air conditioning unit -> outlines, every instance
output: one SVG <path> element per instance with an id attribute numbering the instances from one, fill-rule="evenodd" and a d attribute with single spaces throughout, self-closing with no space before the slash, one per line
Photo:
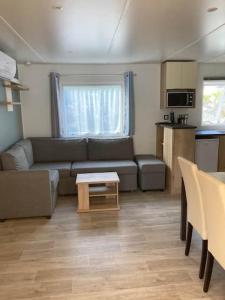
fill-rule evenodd
<path id="1" fill-rule="evenodd" d="M 15 60 L 4 53 L 0 51 L 0 78 L 4 79 L 5 80 L 10 80 L 10 81 L 14 79 L 16 72 L 16 62 Z"/>

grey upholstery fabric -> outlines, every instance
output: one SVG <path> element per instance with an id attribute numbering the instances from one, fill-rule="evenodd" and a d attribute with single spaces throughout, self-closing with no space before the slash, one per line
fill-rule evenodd
<path id="1" fill-rule="evenodd" d="M 122 138 L 118 139 L 89 139 L 88 142 L 88 159 L 93 161 L 102 160 L 108 161 L 111 160 L 133 160 L 134 158 L 133 139 L 131 138 Z"/>
<path id="2" fill-rule="evenodd" d="M 29 169 L 29 165 L 23 148 L 20 146 L 15 146 L 13 147 L 7 151 L 2 153 L 1 158 L 4 171 L 5 170 L 27 170 Z"/>
<path id="3" fill-rule="evenodd" d="M 137 155 L 136 158 L 137 163 L 140 171 L 143 173 L 150 173 L 165 172 L 165 163 L 162 161 L 158 159 L 153 155 Z"/>
<path id="4" fill-rule="evenodd" d="M 165 188 L 165 173 L 138 173 L 138 184 L 140 188 L 142 191 L 151 190 L 164 190 Z"/>
<path id="5" fill-rule="evenodd" d="M 77 173 L 85 173 L 104 172 L 116 172 L 119 174 L 136 174 L 137 172 L 137 166 L 134 161 L 127 161 L 123 160 L 125 161 L 90 161 L 73 163 L 72 166 L 71 175 L 75 177 Z"/>
<path id="6" fill-rule="evenodd" d="M 59 195 L 74 195 L 76 192 L 76 188 L 75 177 L 61 177 L 59 183 L 58 187 L 58 191 Z"/>
<path id="7" fill-rule="evenodd" d="M 15 145 L 21 146 L 24 150 L 29 166 L 29 167 L 33 165 L 33 152 L 32 145 L 30 139 L 25 139 L 20 141 Z"/>
<path id="8" fill-rule="evenodd" d="M 137 190 L 137 174 L 119 174 L 120 181 L 119 186 L 119 191 L 124 191 L 122 192 L 129 191 L 133 191 Z"/>
<path id="9" fill-rule="evenodd" d="M 53 163 L 35 163 L 31 168 L 31 170 L 57 170 L 59 172 L 59 176 L 60 178 L 65 177 L 69 177 L 71 173 L 71 163 L 69 162 L 55 162 Z"/>
<path id="10" fill-rule="evenodd" d="M 48 170 L 42 171 L 33 171 L 27 170 L 25 171 L 6 171 L 0 172 L 0 187 L 1 191 L 0 204 L 0 219 L 4 219 L 26 217 L 47 216 L 51 216 L 54 210 L 57 196 L 57 192 L 55 189 L 55 185 L 50 183 L 50 174 Z M 54 177 L 58 175 L 52 175 Z"/>
<path id="11" fill-rule="evenodd" d="M 137 154 L 136 159 L 138 166 L 138 181 L 139 187 L 143 190 L 164 190 L 165 188 L 165 163 L 154 156 L 152 155 L 138 155 Z"/>
<path id="12" fill-rule="evenodd" d="M 83 161 L 87 160 L 87 143 L 85 139 L 64 139 L 42 138 L 32 138 L 31 141 L 32 141 L 34 161 L 35 163 L 40 162 L 62 162 L 66 161 L 70 162 L 77 161 Z"/>

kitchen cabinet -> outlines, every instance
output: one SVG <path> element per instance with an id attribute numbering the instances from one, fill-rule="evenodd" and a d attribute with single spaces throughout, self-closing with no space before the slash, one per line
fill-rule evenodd
<path id="1" fill-rule="evenodd" d="M 197 64 L 196 62 L 179 62 L 175 61 L 177 62 L 166 62 L 162 63 L 161 68 L 161 105 L 160 103 L 161 108 L 166 108 L 166 91 L 168 90 L 185 89 L 193 89 L 195 90 L 197 86 L 197 75 L 198 71 Z"/>
<path id="2" fill-rule="evenodd" d="M 157 126 L 156 152 L 156 156 L 164 161 L 166 165 L 166 187 L 168 192 L 172 194 L 180 194 L 181 190 L 181 174 L 177 158 L 179 156 L 183 157 L 191 161 L 194 161 L 195 145 L 195 128 L 197 127 L 192 126 L 182 127 L 178 128 L 170 126 Z"/>

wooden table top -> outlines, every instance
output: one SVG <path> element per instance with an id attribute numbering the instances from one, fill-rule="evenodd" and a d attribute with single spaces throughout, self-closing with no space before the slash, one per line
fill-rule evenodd
<path id="1" fill-rule="evenodd" d="M 117 173 L 115 172 L 105 172 L 103 173 L 91 173 L 77 174 L 76 183 L 77 184 L 84 183 L 89 184 L 108 183 L 114 182 L 118 182 L 120 181 Z"/>

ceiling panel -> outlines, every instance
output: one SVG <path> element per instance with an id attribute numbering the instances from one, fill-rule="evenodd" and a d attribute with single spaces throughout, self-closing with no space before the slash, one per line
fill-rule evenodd
<path id="1" fill-rule="evenodd" d="M 217 57 L 220 58 L 224 53 L 225 55 L 225 25 L 221 27 L 216 31 L 206 36 L 197 43 L 191 46 L 179 53 L 175 54 L 176 59 L 184 60 L 185 59 L 189 60 L 193 58 L 194 57 L 197 61 L 202 62 L 209 62 L 215 58 Z"/>
<path id="2" fill-rule="evenodd" d="M 113 45 L 111 55 L 114 60 L 120 58 L 128 57 L 133 61 L 157 61 L 172 58 L 176 58 L 175 54 L 186 46 L 192 43 L 218 27 L 225 22 L 225 1 L 189 0 L 175 0 L 171 1 L 165 0 L 154 0 L 150 1 L 142 0 L 137 1 L 133 1 L 131 6 L 121 25 Z M 207 7 L 217 6 L 221 9 L 213 13 L 207 13 Z"/>
<path id="3" fill-rule="evenodd" d="M 21 62 L 29 61 L 33 62 L 66 63 L 120 63 L 143 62 L 156 62 L 168 59 L 195 59 L 201 61 L 209 61 L 213 59 L 225 61 L 224 27 L 222 26 L 225 22 L 225 0 L 219 0 L 84 0 L 0 0 L 0 33 L 0 48 Z M 208 7 L 218 7 L 218 10 L 212 13 L 207 12 Z M 52 9 L 53 6 L 62 6 L 63 10 Z"/>
<path id="4" fill-rule="evenodd" d="M 92 62 L 96 60 L 104 61 L 113 35 L 118 22 L 126 0 L 91 0 L 87 1 L 81 0 L 67 0 L 59 1 L 37 0 L 22 0 L 18 1 L 10 0 L 0 0 L 0 11 L 5 20 L 22 35 L 25 40 L 42 55 L 47 57 L 48 62 L 67 62 L 75 60 L 79 62 L 81 61 Z M 62 5 L 64 10 L 56 10 L 51 8 L 57 5 Z"/>

